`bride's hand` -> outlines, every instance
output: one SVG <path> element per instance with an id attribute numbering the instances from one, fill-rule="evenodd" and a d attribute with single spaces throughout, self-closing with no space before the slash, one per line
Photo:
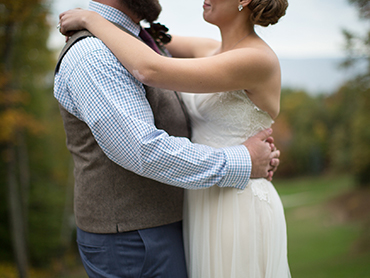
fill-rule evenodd
<path id="1" fill-rule="evenodd" d="M 87 24 L 90 20 L 94 20 L 91 18 L 97 15 L 95 12 L 81 9 L 74 9 L 61 13 L 59 16 L 59 29 L 62 34 L 66 36 L 70 36 L 77 31 L 85 29 L 87 29 Z"/>

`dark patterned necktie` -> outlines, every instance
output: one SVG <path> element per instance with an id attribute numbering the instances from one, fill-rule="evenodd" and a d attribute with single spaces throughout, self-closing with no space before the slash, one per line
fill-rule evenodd
<path id="1" fill-rule="evenodd" d="M 155 51 L 160 54 L 161 54 L 160 50 L 159 49 L 151 35 L 143 28 L 141 26 L 139 36 L 144 42 L 145 43 Z"/>

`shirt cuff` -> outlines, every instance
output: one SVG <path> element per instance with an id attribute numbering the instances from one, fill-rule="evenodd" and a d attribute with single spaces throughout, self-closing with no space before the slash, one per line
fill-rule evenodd
<path id="1" fill-rule="evenodd" d="M 249 181 L 251 173 L 252 167 L 252 163 L 249 151 L 245 146 L 241 145 L 239 146 L 224 148 L 223 149 L 227 158 L 227 173 L 217 185 L 220 187 L 231 187 L 243 190 L 245 189 Z"/>

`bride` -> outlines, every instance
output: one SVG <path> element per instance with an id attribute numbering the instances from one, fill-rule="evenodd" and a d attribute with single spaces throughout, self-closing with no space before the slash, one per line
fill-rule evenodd
<path id="1" fill-rule="evenodd" d="M 206 39 L 173 36 L 167 48 L 174 58 L 159 55 L 146 45 L 122 31 L 96 13 L 78 9 L 60 14 L 61 33 L 66 34 L 73 30 L 87 29 L 104 42 L 128 70 L 141 82 L 150 86 L 189 93 L 182 94 L 191 118 L 193 136 L 191 141 L 216 147 L 238 145 L 261 130 L 270 127 L 280 108 L 281 76 L 279 62 L 274 52 L 254 31 L 254 25 L 266 26 L 276 23 L 285 13 L 288 4 L 286 0 L 205 0 L 203 17 L 206 21 L 219 27 L 221 34 L 222 42 Z M 273 185 L 267 179 L 251 179 L 245 190 L 214 187 L 202 190 L 187 191 L 184 209 L 184 238 L 189 276 L 193 278 L 263 278 L 281 278 L 290 277 L 287 255 L 286 225 L 282 203 Z"/>

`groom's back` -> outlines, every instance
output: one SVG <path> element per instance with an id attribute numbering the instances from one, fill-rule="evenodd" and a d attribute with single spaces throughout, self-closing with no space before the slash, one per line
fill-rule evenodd
<path id="1" fill-rule="evenodd" d="M 135 230 L 163 225 L 176 222 L 182 220 L 182 210 L 183 190 L 172 186 L 165 185 L 150 179 L 145 178 L 123 168 L 108 158 L 96 141 L 89 127 L 75 111 L 61 102 L 60 109 L 63 120 L 67 138 L 67 146 L 73 157 L 75 165 L 75 213 L 77 225 L 82 230 L 95 233 L 114 233 Z M 163 129 L 171 135 L 189 137 L 187 119 L 177 96 L 173 91 L 165 93 L 156 88 L 146 87 L 147 97 L 152 108 L 157 128 Z M 63 65 L 59 67 L 62 60 L 58 62 L 57 71 L 60 69 L 56 83 L 68 83 L 69 79 L 76 66 L 82 67 L 86 63 L 92 63 L 86 59 L 92 51 L 99 51 L 113 56 L 108 59 L 116 59 L 113 55 L 98 39 L 79 37 L 75 35 L 72 39 L 79 42 L 69 41 L 71 47 L 61 59 L 63 59 Z M 81 82 L 90 82 L 82 79 Z M 79 92 L 73 92 L 76 96 Z"/>

